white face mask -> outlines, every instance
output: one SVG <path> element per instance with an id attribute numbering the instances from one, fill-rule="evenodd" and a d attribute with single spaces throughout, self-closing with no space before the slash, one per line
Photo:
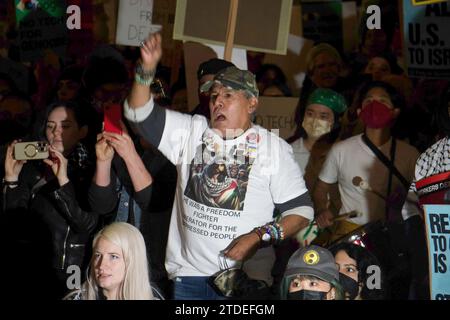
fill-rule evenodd
<path id="1" fill-rule="evenodd" d="M 302 126 L 305 130 L 308 135 L 308 137 L 314 138 L 318 138 L 325 134 L 329 133 L 331 130 L 331 125 L 329 121 L 323 120 L 311 117 L 305 117 L 303 121 Z"/>

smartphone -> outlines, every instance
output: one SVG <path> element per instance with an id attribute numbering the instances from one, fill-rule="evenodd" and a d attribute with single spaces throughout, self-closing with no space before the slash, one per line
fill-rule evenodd
<path id="1" fill-rule="evenodd" d="M 47 142 L 43 141 L 31 141 L 29 142 L 19 142 L 14 145 L 14 159 L 19 160 L 36 160 L 47 159 L 49 156 L 49 146 Z"/>
<path id="2" fill-rule="evenodd" d="M 120 122 L 122 118 L 122 106 L 119 104 L 111 104 L 104 107 L 104 131 L 109 132 L 117 133 L 118 134 L 122 134 L 122 130 L 121 127 Z"/>

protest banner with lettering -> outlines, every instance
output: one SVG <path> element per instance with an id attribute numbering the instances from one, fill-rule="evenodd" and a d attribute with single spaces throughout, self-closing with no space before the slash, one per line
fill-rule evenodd
<path id="1" fill-rule="evenodd" d="M 22 61 L 33 61 L 42 56 L 45 50 L 52 50 L 60 56 L 63 56 L 68 42 L 66 22 L 66 9 L 64 0 L 57 0 L 53 1 L 45 0 L 38 0 L 31 2 L 25 2 L 20 0 L 16 0 L 16 18 L 18 26 L 18 35 L 20 46 L 20 55 Z"/>
<path id="2" fill-rule="evenodd" d="M 404 52 L 406 59 L 408 75 L 412 77 L 435 79 L 446 79 L 450 78 L 450 37 L 449 33 L 450 27 L 450 0 L 447 1 L 424 5 L 414 5 L 412 1 L 403 1 L 403 14 Z"/>
<path id="3" fill-rule="evenodd" d="M 429 272 L 430 276 L 430 292 L 432 300 L 450 300 L 450 205 L 424 205 L 426 225 L 430 268 Z"/>
<path id="4" fill-rule="evenodd" d="M 148 35 L 150 33 L 156 32 L 161 30 L 161 25 L 152 25 L 153 5 L 153 0 L 120 0 L 119 5 L 116 36 L 116 44 L 132 46 L 139 46 L 140 42 L 144 40 Z"/>
<path id="5" fill-rule="evenodd" d="M 444 172 L 420 180 L 416 182 L 416 187 L 419 198 L 419 203 L 424 207 L 427 236 L 427 240 L 429 257 L 430 291 L 432 300 L 450 300 L 450 221 L 449 217 L 450 209 L 450 172 Z"/>

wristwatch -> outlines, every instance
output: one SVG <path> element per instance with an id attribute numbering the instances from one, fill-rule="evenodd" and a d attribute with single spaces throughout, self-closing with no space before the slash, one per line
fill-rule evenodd
<path id="1" fill-rule="evenodd" d="M 262 241 L 269 244 L 272 238 L 270 234 L 268 233 L 264 233 L 261 238 Z"/>

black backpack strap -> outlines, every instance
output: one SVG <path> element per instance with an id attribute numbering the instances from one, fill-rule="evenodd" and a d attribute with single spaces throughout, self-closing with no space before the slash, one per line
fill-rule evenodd
<path id="1" fill-rule="evenodd" d="M 396 141 L 394 137 L 392 137 L 391 150 L 391 155 L 392 160 L 389 160 L 367 137 L 364 133 L 362 137 L 363 142 L 370 148 L 381 162 L 398 178 L 405 188 L 405 190 L 409 190 L 410 184 L 399 171 L 395 166 L 394 163 L 395 155 Z"/>

